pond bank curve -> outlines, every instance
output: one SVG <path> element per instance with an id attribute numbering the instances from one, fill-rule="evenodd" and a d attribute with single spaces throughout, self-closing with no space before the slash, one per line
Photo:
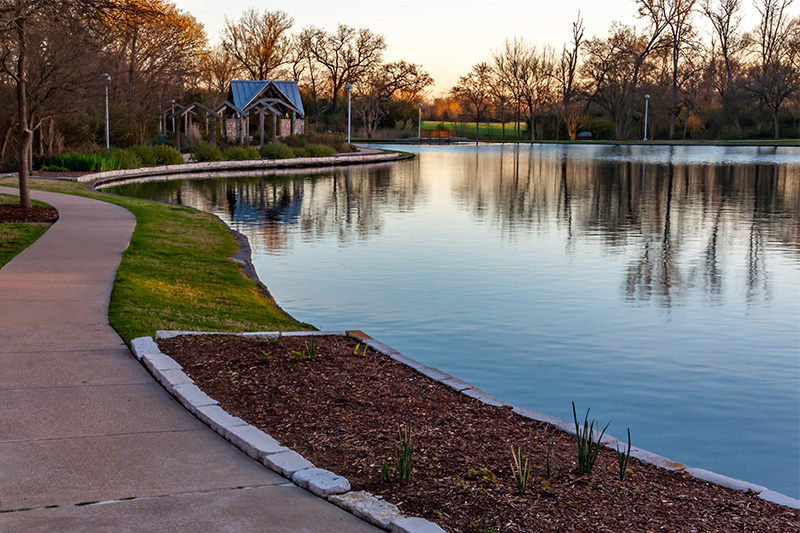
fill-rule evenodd
<path id="1" fill-rule="evenodd" d="M 110 171 L 88 174 L 76 178 L 77 182 L 91 183 L 93 188 L 100 188 L 113 184 L 119 184 L 131 181 L 185 179 L 214 176 L 219 177 L 228 177 L 227 173 L 236 173 L 247 172 L 251 174 L 273 173 L 276 171 L 315 168 L 324 168 L 396 161 L 413 158 L 413 154 L 370 149 L 360 149 L 356 152 L 328 157 L 312 157 L 272 160 L 257 160 L 187 163 L 183 164 Z"/>

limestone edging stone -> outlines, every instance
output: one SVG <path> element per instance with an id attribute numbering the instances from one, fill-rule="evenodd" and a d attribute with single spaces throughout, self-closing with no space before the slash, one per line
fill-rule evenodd
<path id="1" fill-rule="evenodd" d="M 295 473 L 302 470 L 314 468 L 313 464 L 295 451 L 288 449 L 285 451 L 263 456 L 261 460 L 263 464 L 287 478 L 292 479 Z"/>
<path id="2" fill-rule="evenodd" d="M 356 516 L 384 529 L 389 529 L 391 522 L 405 517 L 399 510 L 397 506 L 376 497 L 368 492 L 362 491 L 352 491 L 341 495 L 335 495 L 328 498 L 329 501 L 350 512 Z"/>
<path id="3" fill-rule="evenodd" d="M 268 455 L 285 452 L 289 450 L 268 434 L 251 425 L 246 425 L 230 428 L 225 438 L 245 453 L 255 460 L 260 461 Z"/>
<path id="4" fill-rule="evenodd" d="M 417 517 L 406 517 L 393 520 L 390 524 L 390 533 L 445 533 L 445 530 L 434 523 Z"/>
<path id="5" fill-rule="evenodd" d="M 299 486 L 323 498 L 328 498 L 329 496 L 346 493 L 351 490 L 351 485 L 347 479 L 332 472 L 319 468 L 310 468 L 296 472 L 292 477 L 292 481 Z"/>

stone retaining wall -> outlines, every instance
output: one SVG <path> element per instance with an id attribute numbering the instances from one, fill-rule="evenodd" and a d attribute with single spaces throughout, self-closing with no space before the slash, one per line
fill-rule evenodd
<path id="1" fill-rule="evenodd" d="M 328 157 L 315 157 L 272 160 L 256 160 L 192 163 L 111 171 L 84 175 L 77 178 L 78 182 L 90 182 L 96 187 L 124 182 L 139 181 L 150 178 L 173 179 L 184 179 L 202 177 L 208 177 L 212 172 L 214 177 L 227 177 L 222 173 L 247 171 L 251 175 L 255 172 L 272 175 L 277 170 L 284 169 L 288 173 L 297 169 L 342 166 L 403 160 L 414 156 L 393 152 L 375 153 L 351 154 Z"/>

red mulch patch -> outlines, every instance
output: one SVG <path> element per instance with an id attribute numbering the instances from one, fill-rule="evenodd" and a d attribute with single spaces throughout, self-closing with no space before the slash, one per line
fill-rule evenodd
<path id="1" fill-rule="evenodd" d="M 355 340 L 339 337 L 315 337 L 316 359 L 309 360 L 310 338 L 285 337 L 272 341 L 229 336 L 187 336 L 158 342 L 162 350 L 182 364 L 188 375 L 227 411 L 262 429 L 318 466 L 349 478 L 354 490 L 366 490 L 398 505 L 406 514 L 428 518 L 449 531 L 477 532 L 586 531 L 609 532 L 689 531 L 706 532 L 771 532 L 800 531 L 800 512 L 764 501 L 754 495 L 706 483 L 680 472 L 672 472 L 632 459 L 625 480 L 620 482 L 615 451 L 603 449 L 591 474 L 577 473 L 575 438 L 551 426 L 518 416 L 508 408 L 491 407 L 456 392 L 373 350 L 354 356 Z M 415 465 L 409 482 L 398 480 L 396 453 L 399 422 L 411 421 Z M 519 446 L 532 463 L 532 478 L 524 496 L 517 493 L 510 468 L 512 446 Z M 545 476 L 546 458 L 552 444 L 553 476 Z M 391 480 L 382 481 L 381 464 L 391 463 Z"/>
<path id="2" fill-rule="evenodd" d="M 24 209 L 17 204 L 0 204 L 0 223 L 7 222 L 38 222 L 49 223 L 57 221 L 59 216 L 57 209 L 50 207 L 36 206 L 26 209 Z"/>

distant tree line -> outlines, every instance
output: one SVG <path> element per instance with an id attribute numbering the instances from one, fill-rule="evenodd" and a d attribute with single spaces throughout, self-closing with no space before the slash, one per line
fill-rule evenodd
<path id="1" fill-rule="evenodd" d="M 586 38 L 580 13 L 572 28 L 572 40 L 559 51 L 517 38 L 509 39 L 485 61 L 475 64 L 446 97 L 435 100 L 427 113 L 435 120 L 510 121 L 515 126 L 511 136 L 538 139 L 574 139 L 582 129 L 604 139 L 644 138 L 645 95 L 649 95 L 648 139 L 800 137 L 800 16 L 791 15 L 790 8 L 794 0 L 753 0 L 760 19 L 754 28 L 742 28 L 744 0 L 636 0 L 641 29 L 623 23 L 614 23 L 606 36 Z M 702 25 L 709 29 L 705 37 L 698 27 Z"/>
<path id="2" fill-rule="evenodd" d="M 385 62 L 386 39 L 368 29 L 339 24 L 333 31 L 311 26 L 295 30 L 293 18 L 283 11 L 247 9 L 237 19 L 226 19 L 218 44 L 212 47 L 201 23 L 167 0 L 0 0 L 0 167 L 28 172 L 37 159 L 69 149 L 98 147 L 104 143 L 104 88 L 109 90 L 111 144 L 117 147 L 162 141 L 174 129 L 168 113 L 175 102 L 181 104 L 198 101 L 211 108 L 225 100 L 230 79 L 291 79 L 299 82 L 309 129 L 342 131 L 346 122 L 347 84 L 352 84 L 354 126 L 364 136 L 416 134 L 417 105 L 422 102 L 425 119 L 440 121 L 502 122 L 509 138 L 572 139 L 584 129 L 601 138 L 629 139 L 643 136 L 644 94 L 650 95 L 649 138 L 735 138 L 797 136 L 800 108 L 800 17 L 791 13 L 793 0 L 753 0 L 760 17 L 755 28 L 743 28 L 743 0 L 637 0 L 640 28 L 615 22 L 604 37 L 586 37 L 580 14 L 573 25 L 571 41 L 560 50 L 517 37 L 508 39 L 485 60 L 474 65 L 444 97 L 430 98 L 427 93 L 434 81 L 421 65 L 403 61 Z M 703 35 L 700 26 L 712 29 Z"/>

